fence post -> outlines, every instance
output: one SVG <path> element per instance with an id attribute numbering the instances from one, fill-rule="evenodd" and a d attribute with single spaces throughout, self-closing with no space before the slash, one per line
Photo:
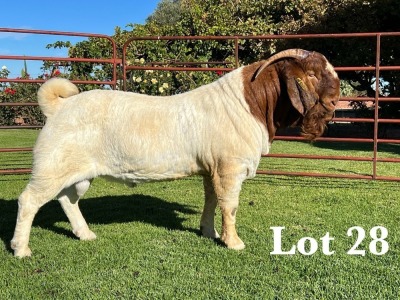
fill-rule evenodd
<path id="1" fill-rule="evenodd" d="M 376 70 L 375 77 L 375 96 L 374 119 L 374 142 L 373 149 L 374 153 L 373 154 L 373 179 L 375 180 L 377 177 L 377 171 L 378 149 L 378 131 L 379 121 L 378 123 L 379 117 L 379 90 L 380 84 L 379 86 L 380 80 L 380 64 L 381 42 L 381 35 L 378 33 L 376 37 L 377 38 L 376 43 L 376 61 L 375 66 Z"/>

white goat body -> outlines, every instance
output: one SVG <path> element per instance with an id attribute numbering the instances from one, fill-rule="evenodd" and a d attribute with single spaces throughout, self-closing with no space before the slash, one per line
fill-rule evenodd
<path id="1" fill-rule="evenodd" d="M 47 181 L 59 178 L 64 182 L 57 182 L 56 190 L 67 187 L 77 182 L 99 176 L 110 176 L 133 183 L 158 180 L 172 179 L 195 174 L 210 174 L 221 161 L 231 161 L 242 168 L 247 177 L 254 176 L 262 152 L 268 152 L 268 139 L 265 127 L 252 116 L 238 84 L 241 73 L 239 69 L 213 83 L 183 94 L 167 97 L 155 97 L 127 92 L 100 90 L 95 90 L 77 94 L 68 98 L 56 100 L 53 96 L 55 90 L 62 95 L 64 91 L 73 90 L 74 85 L 65 79 L 54 79 L 47 81 L 39 94 L 39 102 L 44 108 L 48 102 L 58 102 L 58 106 L 48 113 L 48 119 L 37 141 L 34 152 L 35 157 L 33 172 L 46 182 L 46 189 L 49 189 Z"/>

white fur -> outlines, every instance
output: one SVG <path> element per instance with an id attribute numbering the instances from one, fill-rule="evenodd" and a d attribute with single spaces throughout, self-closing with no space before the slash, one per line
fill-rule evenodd
<path id="1" fill-rule="evenodd" d="M 34 173 L 39 172 L 53 179 L 56 174 L 69 174 L 63 187 L 85 179 L 101 176 L 110 176 L 135 183 L 158 180 L 177 178 L 202 172 L 209 172 L 221 158 L 234 158 L 248 170 L 248 177 L 254 176 L 259 160 L 263 145 L 266 139 L 263 127 L 251 114 L 241 92 L 240 80 L 234 77 L 240 76 L 240 72 L 234 72 L 214 83 L 185 94 L 168 97 L 156 97 L 124 92 L 96 90 L 79 94 L 69 98 L 61 104 L 58 111 L 48 120 L 39 137 L 35 147 L 35 156 Z M 59 80 L 51 80 L 48 84 L 58 83 Z"/>
<path id="2" fill-rule="evenodd" d="M 214 227 L 214 211 L 218 201 L 223 214 L 222 239 L 229 248 L 242 249 L 244 245 L 237 235 L 234 226 L 239 193 L 243 179 L 255 176 L 261 153 L 268 153 L 269 143 L 266 128 L 252 115 L 243 95 L 242 67 L 213 83 L 183 94 L 167 97 L 155 97 L 120 91 L 94 90 L 77 94 L 76 86 L 64 79 L 51 79 L 42 86 L 38 94 L 40 106 L 48 118 L 34 148 L 34 162 L 32 179 L 19 199 L 20 207 L 12 246 L 17 257 L 31 255 L 28 246 L 30 228 L 34 216 L 39 207 L 57 195 L 72 225 L 74 233 L 82 239 L 92 239 L 96 236 L 90 231 L 77 206 L 78 200 L 89 187 L 89 180 L 98 176 L 110 177 L 133 184 L 143 182 L 179 178 L 195 174 L 203 175 L 206 194 L 206 202 L 201 223 L 203 234 L 214 238 L 219 236 Z"/>

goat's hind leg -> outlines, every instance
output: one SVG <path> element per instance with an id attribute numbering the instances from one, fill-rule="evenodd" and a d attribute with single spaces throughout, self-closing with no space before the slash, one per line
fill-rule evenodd
<path id="1" fill-rule="evenodd" d="M 78 205 L 78 201 L 88 189 L 90 185 L 90 180 L 85 180 L 77 183 L 65 189 L 59 194 L 58 199 L 61 205 L 71 224 L 73 232 L 76 236 L 82 240 L 92 240 L 96 238 L 96 236 L 89 228 L 80 210 Z"/>
<path id="2" fill-rule="evenodd" d="M 14 255 L 18 257 L 31 256 L 31 251 L 28 245 L 33 220 L 40 207 L 54 198 L 58 191 L 55 185 L 49 184 L 45 184 L 45 182 L 34 180 L 32 180 L 18 198 L 18 211 L 16 225 L 14 235 L 11 241 L 11 247 L 14 251 Z"/>

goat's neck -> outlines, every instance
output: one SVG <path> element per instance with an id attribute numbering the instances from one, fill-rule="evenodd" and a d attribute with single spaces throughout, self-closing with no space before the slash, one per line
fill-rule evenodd
<path id="1" fill-rule="evenodd" d="M 244 97 L 250 108 L 250 110 L 254 117 L 260 121 L 267 128 L 270 141 L 274 138 L 277 129 L 280 125 L 279 119 L 276 121 L 275 110 L 281 97 L 281 88 L 278 69 L 273 65 L 264 70 L 255 80 L 254 75 L 263 62 L 259 62 L 245 67 L 243 69 Z"/>

